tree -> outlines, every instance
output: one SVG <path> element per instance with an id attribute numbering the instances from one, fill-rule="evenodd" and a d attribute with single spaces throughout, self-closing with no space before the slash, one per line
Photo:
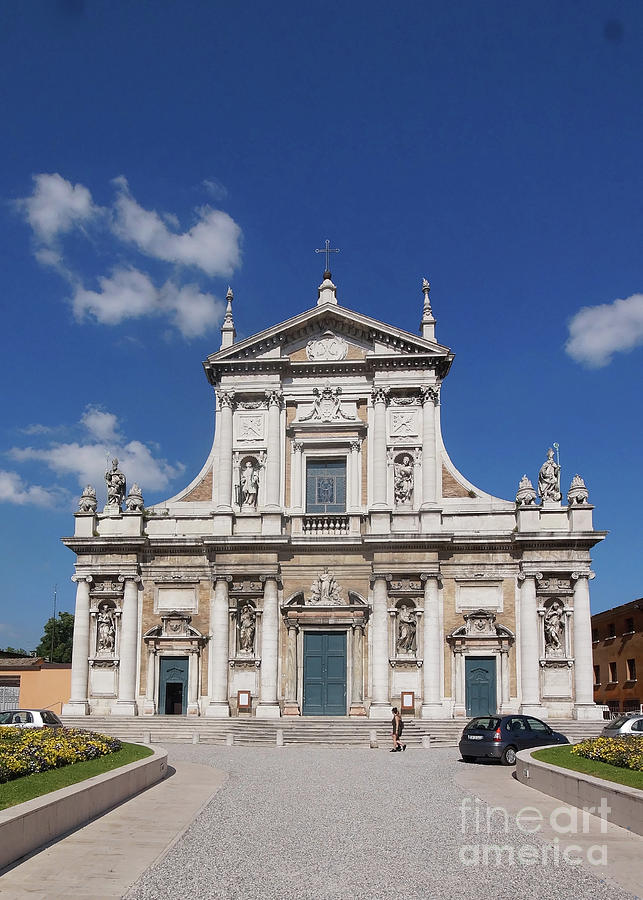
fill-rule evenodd
<path id="1" fill-rule="evenodd" d="M 0 652 L 10 654 L 12 654 L 17 657 L 27 657 L 31 654 L 26 650 L 22 648 L 15 648 L 11 646 L 7 646 L 6 648 L 0 648 Z"/>
<path id="2" fill-rule="evenodd" d="M 74 615 L 67 612 L 60 612 L 57 619 L 49 618 L 44 627 L 44 634 L 35 652 L 37 656 L 49 661 L 59 663 L 71 663 L 73 637 Z M 53 640 L 53 656 L 52 653 L 52 638 Z"/>

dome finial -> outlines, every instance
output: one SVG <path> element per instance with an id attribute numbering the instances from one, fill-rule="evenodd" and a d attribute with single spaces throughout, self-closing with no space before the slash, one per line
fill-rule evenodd
<path id="1" fill-rule="evenodd" d="M 429 281 L 424 277 L 422 281 L 422 290 L 424 295 L 423 312 L 420 330 L 423 338 L 433 341 L 435 340 L 435 319 L 433 316 L 430 299 L 430 292 L 431 286 Z"/>

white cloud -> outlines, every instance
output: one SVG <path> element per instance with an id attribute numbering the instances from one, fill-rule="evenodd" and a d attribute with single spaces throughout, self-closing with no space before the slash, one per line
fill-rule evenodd
<path id="1" fill-rule="evenodd" d="M 643 294 L 634 294 L 625 299 L 616 299 L 611 303 L 582 308 L 569 322 L 569 337 L 565 345 L 566 352 L 576 361 L 593 368 L 600 368 L 609 364 L 614 353 L 629 351 L 643 344 Z"/>
<path id="2" fill-rule="evenodd" d="M 60 490 L 45 488 L 39 485 L 27 485 L 16 472 L 5 470 L 0 470 L 0 502 L 12 503 L 18 505 L 32 505 L 44 507 L 52 507 L 60 497 Z"/>
<path id="3" fill-rule="evenodd" d="M 126 179 L 122 176 L 114 180 L 118 189 L 113 224 L 114 231 L 122 239 L 136 245 L 141 252 L 154 258 L 181 265 L 197 267 L 210 276 L 230 276 L 240 263 L 240 247 L 241 229 L 227 213 L 204 206 L 196 209 L 197 223 L 186 232 L 178 233 L 169 230 L 166 223 L 168 215 L 144 209 L 130 194 Z"/>
<path id="4" fill-rule="evenodd" d="M 92 316 L 103 324 L 115 325 L 125 320 L 150 315 L 170 315 L 176 326 L 186 338 L 198 337 L 217 325 L 223 313 L 224 304 L 210 294 L 202 293 L 196 285 L 187 285 L 180 287 L 168 280 L 159 290 L 145 273 L 131 269 L 116 269 L 111 276 L 99 278 L 100 291 L 93 291 L 78 287 L 72 297 L 72 306 L 77 319 L 81 320 L 86 316 Z"/>
<path id="5" fill-rule="evenodd" d="M 122 435 L 117 415 L 90 405 L 83 414 L 79 422 L 86 433 L 86 440 L 66 442 L 53 442 L 45 447 L 14 447 L 9 452 L 10 457 L 19 462 L 42 462 L 59 478 L 72 476 L 80 487 L 92 484 L 100 489 L 104 484 L 104 476 L 110 458 L 118 457 L 121 470 L 125 473 L 129 484 L 137 481 L 144 490 L 159 490 L 167 487 L 172 480 L 183 473 L 185 467 L 180 463 L 172 464 L 157 454 L 159 449 L 137 440 L 126 440 Z M 12 492 L 18 497 L 27 490 L 20 483 L 19 476 Z M 32 488 L 33 500 L 24 502 L 37 502 L 38 492 L 46 489 Z M 55 497 L 58 489 L 53 487 L 48 493 Z M 5 487 L 8 492 L 13 488 L 8 480 Z M 0 500 L 2 497 L 2 484 L 0 480 Z"/>
<path id="6" fill-rule="evenodd" d="M 51 244 L 59 234 L 69 232 L 77 225 L 88 221 L 99 213 L 99 208 L 94 206 L 90 191 L 81 184 L 74 185 L 57 173 L 51 174 L 42 173 L 33 176 L 34 186 L 33 193 L 28 197 L 18 201 L 18 205 L 23 211 L 36 236 L 45 244 Z M 53 260 L 44 256 L 41 261 L 53 265 Z"/>
<path id="7" fill-rule="evenodd" d="M 219 181 L 215 178 L 207 178 L 202 181 L 203 186 L 213 199 L 218 202 L 226 198 L 228 194 L 227 188 Z"/>

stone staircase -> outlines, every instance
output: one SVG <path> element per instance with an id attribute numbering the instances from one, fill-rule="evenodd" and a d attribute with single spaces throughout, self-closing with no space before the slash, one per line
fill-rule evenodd
<path id="1" fill-rule="evenodd" d="M 221 745 L 232 744 L 241 746 L 276 745 L 280 730 L 285 745 L 297 744 L 325 746 L 367 748 L 370 744 L 371 731 L 375 731 L 378 747 L 390 747 L 391 741 L 389 721 L 327 717 L 284 718 L 272 720 L 250 718 L 209 719 L 205 717 L 79 717 L 64 716 L 62 720 L 67 727 L 75 727 L 102 732 L 132 743 L 199 743 Z M 465 719 L 426 720 L 405 718 L 404 741 L 410 747 L 421 748 L 429 737 L 431 747 L 456 747 L 466 721 Z M 547 720 L 550 727 L 566 735 L 572 743 L 599 734 L 605 723 L 571 720 Z"/>

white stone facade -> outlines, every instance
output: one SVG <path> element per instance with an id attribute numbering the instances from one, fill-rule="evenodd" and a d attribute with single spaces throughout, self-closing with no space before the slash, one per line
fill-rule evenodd
<path id="1" fill-rule="evenodd" d="M 236 344 L 230 291 L 221 348 L 203 364 L 216 398 L 216 429 L 212 450 L 201 472 L 181 493 L 148 509 L 135 485 L 123 510 L 117 498 L 100 513 L 88 485 L 66 545 L 76 553 L 77 596 L 72 669 L 72 695 L 65 714 L 229 716 L 336 715 L 389 716 L 391 704 L 426 718 L 464 717 L 482 710 L 600 718 L 594 705 L 589 596 L 590 550 L 605 534 L 594 530 L 583 479 L 574 482 L 568 507 L 561 504 L 557 463 L 550 453 L 539 477 L 542 503 L 525 475 L 515 502 L 495 498 L 470 483 L 453 465 L 444 446 L 440 426 L 440 389 L 454 355 L 437 341 L 426 281 L 420 337 L 341 307 L 328 272 L 314 308 Z M 107 475 L 118 483 L 118 460 Z"/>

